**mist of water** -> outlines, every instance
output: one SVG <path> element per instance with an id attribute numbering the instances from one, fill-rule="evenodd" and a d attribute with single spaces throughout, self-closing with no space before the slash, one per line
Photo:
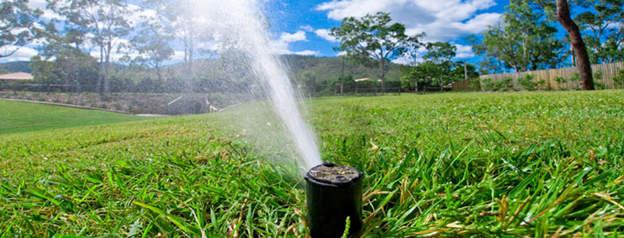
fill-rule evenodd
<path id="1" fill-rule="evenodd" d="M 253 77 L 260 80 L 266 95 L 271 103 L 273 110 L 281 121 L 290 137 L 301 160 L 299 165 L 307 169 L 322 163 L 319 151 L 313 131 L 303 118 L 298 98 L 284 66 L 271 47 L 271 42 L 266 21 L 262 11 L 263 0 L 195 0 L 190 6 L 194 9 L 189 9 L 196 20 L 196 27 L 211 36 L 211 44 L 223 48 L 234 48 L 238 51 L 244 53 L 246 57 L 241 57 L 241 64 L 248 64 Z"/>

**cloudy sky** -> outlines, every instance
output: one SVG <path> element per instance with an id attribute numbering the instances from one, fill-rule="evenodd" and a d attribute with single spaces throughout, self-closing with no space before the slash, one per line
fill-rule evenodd
<path id="1" fill-rule="evenodd" d="M 306 54 L 313 54 L 321 56 L 333 56 L 337 54 L 332 48 L 338 45 L 333 38 L 328 35 L 328 29 L 339 25 L 341 19 L 350 16 L 360 17 L 370 13 L 381 11 L 390 12 L 393 19 L 406 25 L 410 34 L 426 32 L 426 41 L 450 41 L 458 46 L 458 56 L 462 58 L 470 58 L 472 53 L 465 39 L 466 36 L 482 32 L 486 27 L 499 21 L 508 1 L 498 0 L 340 0 L 308 0 L 304 1 L 296 0 L 280 0 L 271 4 L 267 10 L 272 27 L 277 39 L 286 39 L 289 53 Z"/>
<path id="2" fill-rule="evenodd" d="M 390 12 L 393 19 L 406 25 L 410 34 L 426 32 L 426 41 L 449 41 L 457 45 L 459 59 L 475 60 L 470 49 L 464 37 L 482 32 L 486 27 L 499 21 L 507 1 L 499 0 L 268 0 L 265 11 L 269 20 L 274 41 L 272 46 L 277 53 L 324 56 L 334 56 L 338 54 L 332 49 L 338 44 L 329 34 L 329 29 L 339 25 L 341 19 L 350 16 L 360 17 L 370 13 L 381 11 Z M 36 51 L 28 47 L 24 47 L 11 57 L 0 60 L 9 61 L 26 60 L 35 55 Z M 33 6 L 40 7 L 44 5 L 45 0 L 30 0 Z"/>

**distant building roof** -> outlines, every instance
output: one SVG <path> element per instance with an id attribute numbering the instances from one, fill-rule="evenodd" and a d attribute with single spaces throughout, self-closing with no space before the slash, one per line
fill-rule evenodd
<path id="1" fill-rule="evenodd" d="M 23 72 L 16 72 L 18 73 L 0 74 L 0 80 L 21 81 L 24 80 L 33 80 L 34 78 L 32 74 Z"/>
<path id="2" fill-rule="evenodd" d="M 380 79 L 376 80 L 375 80 L 368 78 L 359 78 L 361 79 L 356 79 L 353 81 L 357 82 L 370 81 L 374 81 L 381 82 L 381 81 Z"/>

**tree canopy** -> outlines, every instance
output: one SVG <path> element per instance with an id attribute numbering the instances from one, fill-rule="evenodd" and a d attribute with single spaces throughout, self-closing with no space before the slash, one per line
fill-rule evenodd
<path id="1" fill-rule="evenodd" d="M 419 34 L 411 36 L 406 34 L 406 29 L 404 25 L 399 23 L 393 22 L 389 14 L 385 12 L 379 12 L 375 14 L 369 14 L 361 18 L 348 17 L 343 20 L 341 26 L 332 29 L 331 34 L 337 38 L 340 42 L 339 50 L 346 52 L 347 56 L 357 59 L 364 62 L 370 61 L 377 62 L 379 69 L 379 76 L 381 81 L 382 93 L 384 90 L 384 85 L 388 62 L 409 53 L 410 51 L 414 51 L 421 46 L 420 40 L 424 34 Z"/>

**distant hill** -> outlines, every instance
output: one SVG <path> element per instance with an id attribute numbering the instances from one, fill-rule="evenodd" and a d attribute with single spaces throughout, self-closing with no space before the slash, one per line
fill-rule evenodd
<path id="1" fill-rule="evenodd" d="M 32 73 L 31 63 L 27 61 L 18 61 L 14 62 L 0 63 L 0 73 L 24 72 L 28 73 Z"/>
<path id="2" fill-rule="evenodd" d="M 283 58 L 293 76 L 299 78 L 306 72 L 313 75 L 318 79 L 322 81 L 327 80 L 336 80 L 342 73 L 342 59 L 337 57 L 319 57 L 309 56 L 285 55 Z M 355 79 L 360 78 L 378 78 L 379 72 L 378 67 L 366 67 L 360 64 L 346 62 L 344 68 L 344 76 L 351 76 Z M 391 64 L 386 76 L 387 81 L 400 81 L 400 66 L 396 64 Z"/>
<path id="3" fill-rule="evenodd" d="M 342 74 L 342 59 L 335 57 L 317 57 L 311 56 L 286 55 L 282 57 L 293 77 L 301 77 L 305 71 L 322 81 L 327 80 L 334 80 Z M 344 72 L 345 76 L 353 76 L 353 78 L 360 78 L 367 77 L 376 79 L 379 73 L 377 67 L 372 67 L 370 68 L 355 64 L 350 64 L 347 62 L 344 68 Z M 18 61 L 14 62 L 0 63 L 0 73 L 23 72 L 32 73 L 31 63 L 27 61 Z M 390 81 L 398 81 L 400 76 L 399 65 L 392 64 L 386 78 Z"/>

